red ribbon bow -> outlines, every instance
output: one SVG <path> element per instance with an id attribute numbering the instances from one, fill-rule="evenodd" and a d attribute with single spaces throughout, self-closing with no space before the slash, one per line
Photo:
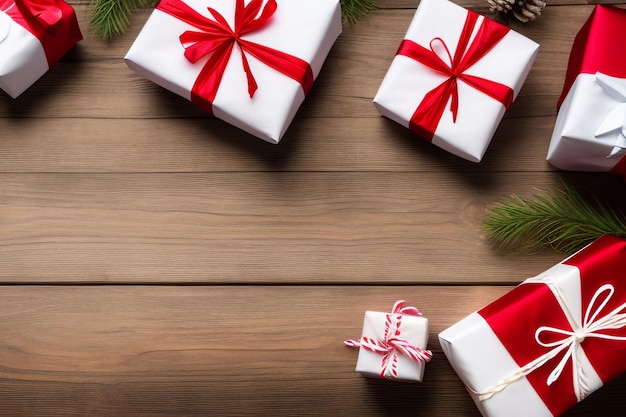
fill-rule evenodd
<path id="1" fill-rule="evenodd" d="M 398 354 L 403 354 L 414 362 L 429 361 L 432 357 L 432 352 L 412 345 L 406 339 L 402 338 L 400 328 L 402 320 L 402 315 L 422 316 L 422 315 L 416 307 L 404 307 L 405 300 L 399 300 L 394 305 L 391 313 L 386 315 L 384 335 L 382 339 L 378 340 L 365 336 L 358 340 L 350 339 L 344 342 L 347 346 L 357 348 L 363 348 L 382 355 L 380 378 L 386 378 L 389 376 L 394 377 L 398 377 L 397 368 L 397 358 Z"/>
<path id="2" fill-rule="evenodd" d="M 36 38 L 40 40 L 45 52 L 49 67 L 53 66 L 74 44 L 82 39 L 73 7 L 61 0 L 0 0 L 0 10 L 4 11 L 11 19 L 33 34 Z"/>
<path id="3" fill-rule="evenodd" d="M 403 40 L 398 50 L 397 54 L 406 56 L 419 62 L 432 70 L 448 77 L 444 82 L 427 93 L 411 118 L 409 127 L 411 131 L 431 141 L 449 100 L 451 100 L 450 110 L 455 123 L 457 117 L 459 104 L 458 89 L 457 81 L 461 80 L 472 87 L 493 98 L 508 108 L 513 100 L 513 90 L 508 86 L 483 78 L 467 74 L 464 72 L 477 62 L 502 40 L 510 29 L 489 19 L 483 20 L 474 39 L 470 45 L 471 36 L 479 16 L 476 12 L 468 11 L 465 23 L 453 57 L 444 41 L 437 37 L 432 39 L 428 49 L 408 39 Z M 446 63 L 434 50 L 436 42 L 441 44 L 450 60 L 450 64 Z"/>
<path id="4" fill-rule="evenodd" d="M 242 64 L 247 77 L 249 95 L 252 99 L 258 87 L 248 62 L 247 53 L 265 64 L 298 82 L 306 95 L 313 84 L 313 72 L 308 62 L 294 56 L 242 38 L 245 35 L 261 29 L 267 25 L 278 7 L 276 0 L 270 0 L 263 6 L 263 0 L 251 0 L 248 5 L 244 5 L 244 0 L 236 0 L 234 28 L 233 30 L 224 17 L 213 8 L 207 8 L 214 20 L 209 19 L 179 0 L 162 0 L 156 8 L 200 29 L 200 31 L 186 31 L 179 38 L 185 49 L 184 56 L 194 64 L 204 57 L 209 56 L 192 88 L 191 101 L 212 114 L 212 105 L 236 43 L 240 51 Z"/>

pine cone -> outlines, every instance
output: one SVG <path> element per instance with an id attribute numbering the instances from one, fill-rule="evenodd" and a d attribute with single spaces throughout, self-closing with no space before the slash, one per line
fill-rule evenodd
<path id="1" fill-rule="evenodd" d="M 523 23 L 536 19 L 536 17 L 540 15 L 542 10 L 547 4 L 541 0 L 486 0 L 489 5 L 489 10 L 497 13 L 506 17 L 512 15 L 518 20 Z"/>

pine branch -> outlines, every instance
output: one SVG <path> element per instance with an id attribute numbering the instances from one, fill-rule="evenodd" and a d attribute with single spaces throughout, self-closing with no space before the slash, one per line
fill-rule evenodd
<path id="1" fill-rule="evenodd" d="M 92 0 L 91 4 L 92 8 L 90 23 L 90 28 L 95 35 L 105 40 L 109 40 L 122 34 L 128 29 L 130 17 L 135 10 L 139 8 L 154 8 L 159 0 Z M 364 17 L 367 13 L 377 8 L 377 0 L 341 0 L 342 12 L 342 16 L 345 21 L 352 24 Z"/>
<path id="2" fill-rule="evenodd" d="M 154 7 L 159 0 L 92 0 L 92 10 L 90 24 L 90 28 L 95 34 L 103 39 L 108 40 L 123 34 L 127 29 L 129 25 L 129 19 L 136 8 L 145 8 Z"/>
<path id="3" fill-rule="evenodd" d="M 487 208 L 482 229 L 498 248 L 507 250 L 516 249 L 531 252 L 549 247 L 566 254 L 573 253 L 604 234 L 611 234 L 626 238 L 626 216 L 621 212 L 602 204 L 595 198 L 592 203 L 587 201 L 570 186 L 565 185 L 563 190 L 558 191 L 552 195 L 542 192 L 530 198 L 524 198 L 514 195 Z"/>
<path id="4" fill-rule="evenodd" d="M 361 19 L 369 12 L 376 9 L 378 7 L 377 0 L 341 0 L 342 13 L 343 17 L 348 23 L 353 24 Z"/>

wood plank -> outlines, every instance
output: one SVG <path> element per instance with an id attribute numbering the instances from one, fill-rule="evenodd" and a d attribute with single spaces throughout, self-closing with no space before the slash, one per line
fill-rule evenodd
<path id="1" fill-rule="evenodd" d="M 141 28 L 140 20 L 146 20 L 149 12 L 142 9 L 126 35 L 110 43 L 88 36 L 58 64 L 20 97 L 14 101 L 4 94 L 0 96 L 0 117 L 54 118 L 96 118 L 115 119 L 138 118 L 178 118 L 183 117 L 206 118 L 206 115 L 189 102 L 144 79 L 129 69 L 122 59 Z M 333 48 L 312 91 L 298 113 L 297 118 L 355 118 L 378 117 L 372 101 L 413 15 L 414 9 L 377 10 L 356 25 L 347 27 Z M 532 25 L 521 27 L 520 31 L 541 44 L 541 48 L 531 72 L 515 104 L 507 113 L 507 117 L 556 115 L 556 101 L 561 91 L 571 44 L 575 35 L 590 13 L 592 6 L 562 6 L 546 12 L 546 16 Z"/>
<path id="2" fill-rule="evenodd" d="M 443 171 L 435 173 L 298 173 L 134 174 L 0 174 L 0 282 L 89 282 L 338 283 L 342 282 L 367 283 L 455 282 L 516 283 L 545 269 L 563 257 L 553 253 L 501 256 L 485 240 L 480 230 L 484 206 L 510 193 L 529 194 L 537 187 L 551 190 L 560 178 L 535 172 L 496 176 Z M 580 176 L 581 183 L 592 190 L 612 190 L 618 199 L 625 184 L 606 176 Z"/>
<path id="3" fill-rule="evenodd" d="M 430 144 L 403 127 L 383 117 L 365 118 L 324 119 L 322 130 L 319 119 L 299 119 L 295 120 L 280 145 L 271 145 L 216 119 L 156 119 L 147 121 L 140 119 L 38 119 L 36 123 L 20 119 L 0 119 L 0 131 L 4 132 L 0 145 L 0 172 L 217 172 L 266 171 L 413 171 L 430 172 L 448 170 L 483 173 L 497 171 L 554 171 L 545 160 L 556 116 L 504 120 L 499 127 L 482 162 L 478 164 L 466 161 Z"/>
<path id="4" fill-rule="evenodd" d="M 376 287 L 342 286 L 233 287 L 93 286 L 3 286 L 0 292 L 0 400 L 0 416 L 185 416 L 208 415 L 231 416 L 358 415 L 368 416 L 421 414 L 434 417 L 455 416 L 480 416 L 442 352 L 436 334 L 464 316 L 505 293 L 511 287 L 471 286 L 432 287 L 426 286 Z M 345 339 L 360 336 L 364 310 L 387 311 L 399 297 L 420 308 L 430 322 L 430 348 L 434 354 L 421 384 L 407 384 L 365 379 L 354 371 L 357 352 L 342 345 Z M 618 378 L 567 413 L 567 417 L 596 415 L 600 408 L 603 416 L 623 416 L 626 378 Z"/>

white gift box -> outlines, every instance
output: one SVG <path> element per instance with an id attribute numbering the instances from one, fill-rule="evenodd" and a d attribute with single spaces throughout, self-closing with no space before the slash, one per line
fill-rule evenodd
<path id="1" fill-rule="evenodd" d="M 595 74 L 579 74 L 560 107 L 548 151 L 547 160 L 554 166 L 563 170 L 582 171 L 611 171 L 626 154 L 626 78 L 612 77 L 599 72 Z"/>
<path id="2" fill-rule="evenodd" d="M 460 80 L 457 82 L 459 98 L 458 113 L 455 121 L 447 106 L 434 132 L 431 143 L 453 154 L 474 162 L 480 162 L 506 110 L 503 104 Z M 413 114 L 426 94 L 450 77 L 436 72 L 422 63 L 403 55 L 395 55 L 374 99 L 374 104 L 380 114 L 408 128 Z M 490 51 L 463 73 L 483 78 L 508 86 L 513 90 L 513 100 L 517 96 L 529 72 L 539 48 L 538 44 L 511 29 Z M 447 47 L 450 56 L 454 56 L 469 11 L 446 0 L 422 0 L 404 38 L 430 49 L 433 40 L 442 41 Z M 480 16 L 472 36 L 476 36 L 476 31 L 486 17 Z M 441 59 L 449 65 L 451 59 L 442 52 Z"/>
<path id="3" fill-rule="evenodd" d="M 39 39 L 30 31 L 12 19 L 9 14 L 10 11 L 15 11 L 17 6 L 13 2 L 4 10 L 0 10 L 0 88 L 13 98 L 19 96 L 45 74 L 61 55 L 66 52 L 82 38 L 73 8 L 63 2 L 59 2 L 56 6 L 61 10 L 60 15 L 62 20 L 57 27 L 45 35 L 43 40 Z M 47 56 L 43 43 L 57 43 L 53 47 L 54 51 Z"/>
<path id="4" fill-rule="evenodd" d="M 39 40 L 27 30 L 12 20 L 5 12 L 0 12 L 0 86 L 11 98 L 16 98 L 48 71 L 49 67 L 43 47 Z"/>
<path id="5" fill-rule="evenodd" d="M 244 71 L 239 47 L 235 45 L 212 106 L 213 114 L 218 118 L 270 143 L 278 143 L 291 123 L 305 96 L 302 85 L 248 54 L 247 59 L 258 86 L 253 98 L 248 95 L 248 82 Z M 242 38 L 294 56 L 309 63 L 316 79 L 331 48 L 342 29 L 340 2 L 336 0 L 301 1 L 297 0 L 278 0 L 278 7 L 268 24 L 259 30 L 246 34 Z M 189 100 L 193 86 L 208 58 L 204 58 L 193 65 L 184 55 L 185 49 L 179 38 L 184 31 L 199 31 L 195 27 L 157 9 L 151 15 L 125 57 L 128 66 L 145 78 Z M 185 0 L 186 4 L 208 19 L 213 19 L 206 7 L 215 8 L 233 28 L 236 1 L 221 2 L 213 0 Z"/>
<path id="6" fill-rule="evenodd" d="M 402 309 L 403 301 L 398 301 L 391 313 L 369 311 L 365 312 L 362 336 L 358 341 L 345 341 L 348 346 L 360 348 L 355 371 L 367 377 L 391 379 L 392 380 L 422 382 L 425 368 L 425 361 L 429 360 L 432 354 L 425 350 L 428 342 L 428 320 L 413 308 L 409 307 L 415 313 L 409 314 L 403 314 Z M 401 346 L 407 346 L 408 350 L 403 350 Z"/>
<path id="7" fill-rule="evenodd" d="M 604 236 L 576 254 L 533 278 L 528 279 L 511 291 L 487 307 L 471 314 L 439 334 L 441 347 L 453 368 L 465 385 L 481 414 L 485 417 L 553 417 L 561 414 L 602 386 L 605 381 L 619 375 L 624 369 L 624 345 L 626 338 L 626 292 L 623 287 L 623 264 L 626 259 L 626 242 L 612 236 Z M 592 362 L 598 364 L 598 356 L 610 370 L 595 368 Z M 534 359 L 521 361 L 519 355 L 520 350 Z M 508 332 L 503 335 L 497 326 L 504 326 Z M 511 353 L 513 347 L 517 353 Z"/>

